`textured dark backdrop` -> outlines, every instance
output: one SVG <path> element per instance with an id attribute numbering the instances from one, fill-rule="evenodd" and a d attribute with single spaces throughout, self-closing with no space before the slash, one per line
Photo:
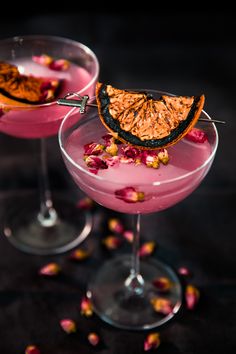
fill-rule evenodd
<path id="1" fill-rule="evenodd" d="M 212 11 L 167 11 L 167 7 L 160 7 L 159 11 L 133 12 L 85 11 L 85 5 L 81 11 L 69 4 L 71 11 L 50 10 L 28 13 L 15 11 L 11 17 L 7 10 L 0 23 L 0 39 L 22 34 L 51 34 L 70 38 L 88 45 L 97 55 L 101 65 L 100 80 L 121 87 L 152 88 L 183 95 L 205 93 L 206 99 L 206 111 L 213 117 L 227 121 L 226 127 L 219 126 L 220 144 L 211 170 L 199 188 L 185 200 L 171 209 L 143 217 L 142 239 L 157 239 L 159 246 L 154 256 L 163 258 L 175 268 L 181 265 L 188 265 L 193 272 L 192 282 L 201 289 L 201 300 L 196 310 L 191 312 L 182 309 L 176 319 L 160 329 L 163 342 L 158 352 L 171 354 L 214 353 L 233 353 L 236 349 L 236 289 L 235 270 L 236 266 L 235 209 L 236 188 L 235 143 L 236 126 L 235 117 L 236 48 L 234 30 L 234 14 L 224 9 Z M 76 265 L 69 262 L 66 255 L 43 257 L 26 255 L 15 249 L 0 234 L 0 354 L 23 353 L 28 343 L 37 343 L 43 353 L 70 354 L 78 353 L 125 354 L 143 353 L 143 341 L 146 333 L 116 330 L 94 317 L 91 321 L 79 315 L 79 302 L 85 289 L 87 278 L 94 270 L 95 259 L 99 264 L 111 256 L 100 249 L 99 240 L 107 232 L 99 222 L 101 216 L 105 222 L 109 215 L 119 215 L 98 207 L 95 211 L 97 223 L 88 242 L 95 242 L 97 251 L 93 259 L 82 265 Z M 7 198 L 16 190 L 21 191 L 37 188 L 38 141 L 16 139 L 0 133 L 0 217 L 5 212 Z M 76 189 L 61 160 L 56 137 L 48 139 L 49 160 L 52 191 L 58 190 L 73 194 Z M 64 276 L 54 280 L 38 278 L 37 272 L 40 266 L 50 261 L 57 261 L 63 266 Z M 61 317 L 72 317 L 78 322 L 79 334 L 68 338 L 59 328 L 58 322 Z M 99 332 L 104 344 L 97 350 L 90 347 L 83 338 L 86 333 L 92 330 Z M 130 222 L 128 217 L 125 222 Z"/>

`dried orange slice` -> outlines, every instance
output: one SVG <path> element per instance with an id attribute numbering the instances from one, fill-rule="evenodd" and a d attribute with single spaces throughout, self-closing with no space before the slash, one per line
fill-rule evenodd
<path id="1" fill-rule="evenodd" d="M 22 106 L 32 104 L 40 104 L 50 102 L 54 99 L 59 89 L 61 82 L 60 80 L 52 78 L 45 78 L 30 76 L 23 75 L 19 72 L 17 67 L 9 63 L 0 61 L 0 103 L 9 105 Z"/>
<path id="2" fill-rule="evenodd" d="M 158 100 L 154 100 L 148 93 L 142 92 L 134 92 L 118 89 L 102 83 L 97 83 L 96 88 L 96 97 L 98 108 L 99 116 L 102 122 L 111 133 L 118 139 L 125 143 L 129 143 L 142 149 L 157 149 L 166 147 L 174 144 L 184 137 L 195 124 L 199 117 L 204 104 L 204 95 L 198 96 L 176 96 L 162 95 Z"/>

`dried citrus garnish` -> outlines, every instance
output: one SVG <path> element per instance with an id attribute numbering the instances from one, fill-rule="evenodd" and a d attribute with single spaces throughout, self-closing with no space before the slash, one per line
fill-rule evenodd
<path id="1" fill-rule="evenodd" d="M 96 88 L 96 98 L 98 106 L 99 117 L 108 130 L 112 133 L 114 137 L 125 143 L 128 143 L 142 149 L 158 149 L 172 145 L 185 136 L 198 120 L 204 104 L 204 95 L 198 96 L 175 96 L 163 95 L 157 100 L 153 99 L 152 95 L 145 92 L 137 92 L 122 90 L 113 87 L 102 83 L 97 83 Z"/>

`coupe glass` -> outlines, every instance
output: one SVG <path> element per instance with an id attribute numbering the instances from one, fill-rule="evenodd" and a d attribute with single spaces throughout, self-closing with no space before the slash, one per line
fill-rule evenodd
<path id="1" fill-rule="evenodd" d="M 89 212 L 79 211 L 75 204 L 68 199 L 62 199 L 55 194 L 52 200 L 49 184 L 46 148 L 46 137 L 57 135 L 60 124 L 65 115 L 68 111 L 68 107 L 57 106 L 56 101 L 49 103 L 34 105 L 27 105 L 7 103 L 0 98 L 0 131 L 18 138 L 39 139 L 41 148 L 40 168 L 40 196 L 33 195 L 29 197 L 15 199 L 6 211 L 4 226 L 4 234 L 13 245 L 26 252 L 34 254 L 44 255 L 64 252 L 74 247 L 84 240 L 91 230 L 91 216 Z M 99 65 L 96 55 L 86 46 L 78 42 L 69 39 L 49 36 L 34 35 L 6 39 L 0 41 L 0 61 L 10 62 L 18 66 L 19 71 L 24 74 L 54 78 L 63 80 L 63 85 L 60 94 L 62 96 L 71 91 L 81 94 L 93 95 L 99 71 Z M 63 71 L 55 71 L 33 62 L 32 56 L 40 56 L 45 54 L 57 59 L 64 59 L 70 62 L 70 69 Z"/>
<path id="2" fill-rule="evenodd" d="M 98 141 L 98 137 L 102 137 L 107 131 L 98 117 L 97 108 L 88 108 L 83 115 L 79 113 L 78 108 L 73 108 L 65 117 L 59 130 L 59 143 L 63 158 L 68 169 L 77 185 L 90 197 L 98 203 L 110 209 L 124 213 L 133 214 L 134 222 L 134 238 L 132 246 L 132 254 L 118 256 L 102 265 L 89 282 L 87 290 L 87 295 L 91 300 L 95 311 L 103 320 L 112 325 L 121 328 L 139 330 L 149 329 L 160 325 L 170 320 L 179 311 L 182 300 L 182 289 L 178 277 L 170 266 L 159 260 L 149 258 L 145 260 L 139 258 L 140 218 L 142 214 L 161 211 L 168 208 L 181 201 L 194 191 L 209 171 L 217 149 L 218 139 L 218 134 L 215 126 L 206 112 L 202 111 L 201 116 L 210 122 L 202 122 L 198 121 L 197 125 L 207 136 L 207 142 L 203 144 L 192 142 L 184 138 L 174 146 L 169 148 L 170 161 L 167 167 L 163 165 L 157 170 L 138 165 L 130 168 L 131 174 L 121 163 L 117 166 L 110 167 L 103 172 L 95 174 L 89 171 L 83 159 L 84 145 L 93 141 Z M 144 201 L 129 203 L 122 196 L 121 190 L 124 192 L 128 190 L 140 192 L 145 196 Z M 154 310 L 153 299 L 165 299 L 172 309 L 166 315 Z M 154 285 L 154 280 L 164 278 L 168 279 L 171 285 L 169 291 L 160 293 Z M 147 90 L 155 98 L 159 98 L 162 92 Z"/>

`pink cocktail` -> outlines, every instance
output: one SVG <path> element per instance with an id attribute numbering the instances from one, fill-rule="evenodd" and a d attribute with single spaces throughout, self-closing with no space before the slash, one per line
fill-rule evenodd
<path id="1" fill-rule="evenodd" d="M 46 151 L 46 138 L 57 134 L 61 122 L 69 108 L 57 105 L 57 99 L 71 92 L 86 95 L 93 95 L 99 71 L 99 65 L 96 55 L 86 46 L 78 42 L 65 38 L 46 36 L 24 36 L 16 37 L 0 41 L 0 62 L 2 62 L 2 71 L 1 84 L 7 81 L 4 71 L 5 64 L 10 64 L 16 66 L 19 73 L 27 78 L 31 76 L 42 79 L 43 83 L 39 88 L 43 90 L 39 101 L 33 102 L 14 96 L 15 92 L 10 93 L 1 86 L 0 91 L 0 132 L 19 138 L 26 138 L 30 139 L 39 138 L 41 143 L 40 176 L 40 196 L 34 194 L 24 198 L 13 198 L 12 207 L 7 210 L 3 231 L 8 240 L 25 252 L 36 254 L 51 254 L 63 252 L 74 247 L 84 240 L 91 230 L 91 215 L 87 212 L 78 210 L 75 203 L 67 199 L 55 196 L 52 201 L 48 178 Z M 42 57 L 52 58 L 52 66 L 42 61 Z M 54 92 L 52 100 L 47 100 L 51 91 Z M 58 64 L 67 63 L 64 67 Z"/>
<path id="2" fill-rule="evenodd" d="M 75 109 L 68 113 L 63 121 L 59 131 L 59 143 L 65 163 L 74 180 L 86 194 L 100 204 L 110 209 L 134 215 L 135 226 L 132 257 L 126 256 L 120 256 L 106 263 L 97 273 L 88 285 L 87 296 L 91 299 L 96 313 L 105 321 L 119 328 L 134 329 L 149 329 L 160 325 L 171 319 L 180 308 L 182 299 L 182 291 L 180 283 L 173 270 L 163 262 L 152 259 L 140 262 L 139 255 L 140 215 L 160 211 L 168 208 L 181 201 L 194 191 L 209 171 L 215 155 L 218 143 L 218 136 L 216 128 L 207 114 L 203 111 L 201 116 L 210 122 L 197 122 L 197 128 L 204 137 L 200 142 L 192 141 L 185 137 L 174 145 L 168 148 L 169 161 L 167 165 L 161 154 L 162 162 L 157 167 L 153 161 L 153 151 L 134 151 L 129 145 L 117 144 L 118 150 L 114 157 L 105 150 L 97 152 L 107 139 L 107 132 L 99 118 L 96 108 L 88 108 L 84 115 Z M 168 291 L 162 291 L 154 286 L 154 281 L 166 278 L 169 285 Z M 154 99 L 158 99 L 162 93 L 155 91 L 150 91 Z M 159 304 L 161 306 L 159 310 L 155 310 L 153 306 L 154 302 Z M 93 149 L 94 155 L 87 157 Z M 114 153 L 114 148 L 107 151 Z M 73 122 L 77 115 L 77 123 Z M 159 151 L 166 155 L 165 151 Z M 90 143 L 95 143 L 96 147 Z M 130 155 L 133 159 L 129 160 Z"/>

